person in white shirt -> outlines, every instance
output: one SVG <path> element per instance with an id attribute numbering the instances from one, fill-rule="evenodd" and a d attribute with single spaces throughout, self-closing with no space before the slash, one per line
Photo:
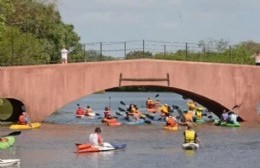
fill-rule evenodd
<path id="1" fill-rule="evenodd" d="M 94 133 L 91 133 L 89 137 L 89 143 L 93 146 L 103 146 L 103 139 L 101 135 L 101 131 L 100 127 L 96 127 Z"/>
<path id="2" fill-rule="evenodd" d="M 68 57 L 67 59 L 68 55 L 68 51 L 65 47 L 64 45 L 61 51 L 62 64 L 67 64 L 67 61 Z"/>
<path id="3" fill-rule="evenodd" d="M 254 55 L 253 55 L 250 57 L 255 59 L 255 65 L 260 66 L 260 54 L 258 50 Z"/>

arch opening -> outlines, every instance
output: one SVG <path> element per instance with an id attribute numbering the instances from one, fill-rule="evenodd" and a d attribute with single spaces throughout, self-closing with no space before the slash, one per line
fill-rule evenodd
<path id="1" fill-rule="evenodd" d="M 19 116 L 25 109 L 24 104 L 19 100 L 12 98 L 0 98 L 0 121 L 3 122 L 14 122 L 18 121 L 19 117 Z"/>

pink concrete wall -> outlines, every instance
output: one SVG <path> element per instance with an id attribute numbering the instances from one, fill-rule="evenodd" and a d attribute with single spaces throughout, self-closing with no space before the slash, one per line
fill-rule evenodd
<path id="1" fill-rule="evenodd" d="M 241 65 L 219 64 L 207 63 L 187 62 L 160 60 L 142 59 L 138 60 L 78 63 L 62 65 L 63 64 L 53 65 L 30 66 L 12 67 L 4 67 L 0 68 L 0 97 L 5 98 L 14 98 L 23 102 L 34 121 L 41 121 L 56 110 L 71 102 L 98 91 L 119 86 L 119 77 L 121 72 L 125 78 L 166 78 L 166 74 L 169 73 L 170 81 L 170 87 L 189 91 L 203 96 L 215 101 L 228 108 L 232 108 L 234 105 L 243 103 L 240 108 L 235 110 L 245 121 L 260 121 L 260 117 L 257 113 L 256 107 L 260 104 L 260 67 Z M 122 81 L 121 86 L 138 85 L 161 86 L 168 86 L 166 81 L 162 81 L 151 82 L 147 81 L 139 82 L 127 81 Z"/>

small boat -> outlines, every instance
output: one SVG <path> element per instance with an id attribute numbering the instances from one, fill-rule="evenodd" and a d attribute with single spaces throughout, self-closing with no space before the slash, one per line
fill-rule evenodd
<path id="1" fill-rule="evenodd" d="M 199 148 L 199 144 L 195 143 L 184 143 L 183 145 L 182 143 L 182 148 L 186 150 L 195 150 Z"/>
<path id="2" fill-rule="evenodd" d="M 195 123 L 200 124 L 205 123 L 205 119 L 201 118 L 200 119 L 196 119 Z"/>
<path id="3" fill-rule="evenodd" d="M 92 117 L 96 116 L 96 113 L 92 112 L 93 113 L 88 113 L 84 115 L 88 117 Z"/>
<path id="4" fill-rule="evenodd" d="M 106 143 L 105 141 L 103 146 L 93 146 L 89 144 L 78 144 L 77 147 L 77 151 L 74 153 L 79 153 L 96 152 L 101 152 L 110 151 L 122 149 L 126 148 L 127 144 L 111 144 L 107 142 Z"/>
<path id="5" fill-rule="evenodd" d="M 12 136 L 5 136 L 7 137 L 3 137 L 1 138 L 6 138 L 6 141 L 0 142 L 0 149 L 5 149 L 10 147 L 11 146 L 15 143 L 15 138 Z"/>
<path id="6" fill-rule="evenodd" d="M 77 115 L 76 113 L 75 117 L 78 118 L 84 118 L 86 116 L 84 115 Z"/>
<path id="7" fill-rule="evenodd" d="M 221 121 L 220 123 L 219 120 L 214 120 L 214 125 L 218 126 L 229 127 L 240 127 L 240 125 L 237 121 L 237 123 L 232 123 Z"/>
<path id="8" fill-rule="evenodd" d="M 178 125 L 174 126 L 165 126 L 162 128 L 166 130 L 177 131 L 178 129 Z"/>
<path id="9" fill-rule="evenodd" d="M 7 167 L 17 165 L 19 168 L 20 164 L 20 159 L 0 159 L 0 167 Z"/>
<path id="10" fill-rule="evenodd" d="M 116 118 L 107 119 L 109 118 L 105 118 L 101 120 L 103 121 L 102 122 L 106 123 L 108 126 L 119 126 L 123 123 L 119 122 Z"/>
<path id="11" fill-rule="evenodd" d="M 143 119 L 138 119 L 140 120 L 136 120 L 128 121 L 125 123 L 128 125 L 140 125 L 145 124 L 145 120 Z"/>
<path id="12" fill-rule="evenodd" d="M 41 123 L 37 122 L 35 123 L 31 123 L 31 127 L 29 124 L 24 125 L 20 124 L 13 124 L 8 128 L 12 129 L 21 130 L 26 129 L 30 129 L 39 128 L 41 125 Z"/>

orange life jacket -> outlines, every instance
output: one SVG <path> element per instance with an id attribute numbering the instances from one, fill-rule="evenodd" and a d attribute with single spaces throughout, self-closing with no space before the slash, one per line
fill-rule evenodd
<path id="1" fill-rule="evenodd" d="M 175 120 L 171 117 L 168 117 L 167 121 L 166 125 L 167 123 L 167 126 L 175 126 L 176 124 Z"/>
<path id="2" fill-rule="evenodd" d="M 24 115 L 20 115 L 19 118 L 19 123 L 25 125 L 26 123 L 25 116 Z"/>

